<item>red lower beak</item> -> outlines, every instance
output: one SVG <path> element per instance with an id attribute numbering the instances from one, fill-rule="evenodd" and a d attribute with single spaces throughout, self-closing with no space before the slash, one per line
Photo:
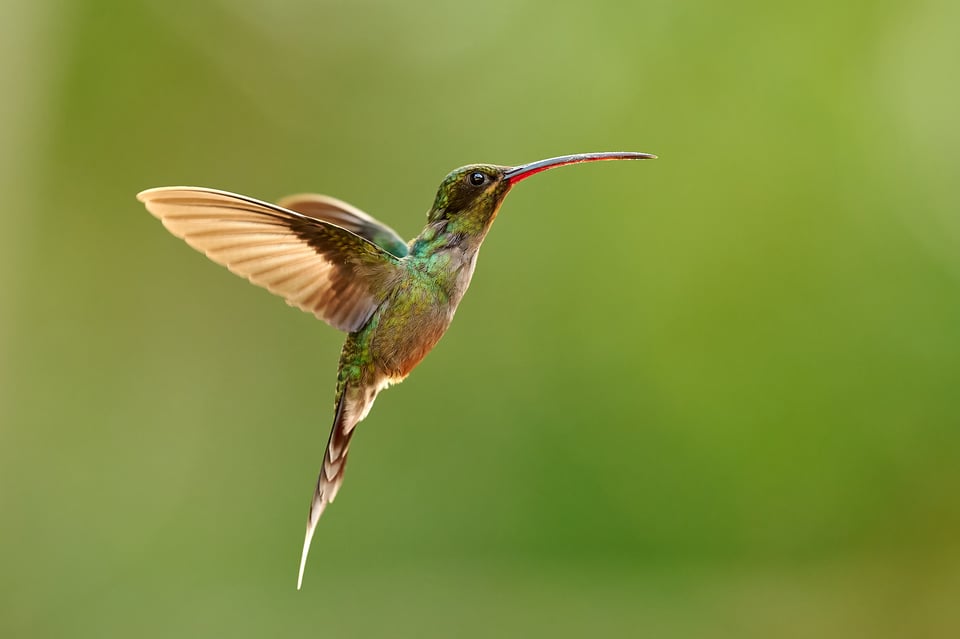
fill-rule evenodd
<path id="1" fill-rule="evenodd" d="M 656 159 L 657 155 L 633 152 L 603 152 L 599 153 L 589 153 L 561 156 L 547 159 L 511 168 L 505 172 L 504 177 L 512 185 L 537 173 L 561 166 L 587 162 L 611 160 L 623 160 Z"/>

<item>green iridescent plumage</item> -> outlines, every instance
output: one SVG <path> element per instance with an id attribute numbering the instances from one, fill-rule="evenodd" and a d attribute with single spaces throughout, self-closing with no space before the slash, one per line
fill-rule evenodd
<path id="1" fill-rule="evenodd" d="M 554 167 L 597 160 L 648 159 L 653 155 L 623 152 L 563 156 L 519 166 L 471 165 L 453 171 L 442 181 L 422 233 L 407 245 L 393 230 L 345 202 L 321 195 L 305 194 L 286 197 L 277 205 L 222 191 L 193 187 L 172 187 L 147 190 L 137 196 L 171 232 L 222 265 L 348 333 L 341 353 L 335 399 L 335 416 L 310 509 L 298 577 L 300 587 L 312 536 L 322 511 L 334 499 L 341 484 L 352 433 L 357 423 L 365 418 L 379 391 L 404 379 L 440 339 L 448 327 L 472 277 L 480 247 L 510 189 L 522 179 Z"/>

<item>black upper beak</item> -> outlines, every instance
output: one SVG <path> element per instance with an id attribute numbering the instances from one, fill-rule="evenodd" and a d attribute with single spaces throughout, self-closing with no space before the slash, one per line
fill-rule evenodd
<path id="1" fill-rule="evenodd" d="M 551 158 L 511 168 L 504 173 L 504 177 L 510 184 L 514 184 L 524 179 L 540 172 L 561 166 L 572 164 L 597 161 L 614 160 L 656 159 L 657 155 L 633 152 L 600 152 L 569 155 Z"/>

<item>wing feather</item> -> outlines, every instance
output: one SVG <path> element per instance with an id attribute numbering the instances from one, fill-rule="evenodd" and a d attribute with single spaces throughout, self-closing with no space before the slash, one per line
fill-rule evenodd
<path id="1" fill-rule="evenodd" d="M 291 305 L 312 313 L 340 330 L 355 331 L 365 323 L 399 275 L 398 256 L 351 228 L 234 193 L 197 187 L 165 187 L 146 190 L 137 196 L 169 231 L 218 264 L 283 298 Z M 388 229 L 360 211 L 365 228 Z M 354 212 L 350 206 L 342 203 L 348 213 Z"/>
<path id="2" fill-rule="evenodd" d="M 316 219 L 326 221 L 346 229 L 367 239 L 397 257 L 405 257 L 408 253 L 408 246 L 396 231 L 357 208 L 336 198 L 318 194 L 305 193 L 285 197 L 278 202 L 278 206 L 295 211 Z"/>

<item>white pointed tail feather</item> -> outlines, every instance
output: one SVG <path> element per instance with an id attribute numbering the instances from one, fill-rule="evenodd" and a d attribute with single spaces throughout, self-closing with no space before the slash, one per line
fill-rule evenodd
<path id="1" fill-rule="evenodd" d="M 307 525 L 300 563 L 297 584 L 297 589 L 300 590 L 302 586 L 303 577 L 312 539 L 320 516 L 325 508 L 325 504 L 322 499 L 318 508 L 311 507 L 311 516 Z M 316 515 L 312 516 L 315 511 Z"/>

